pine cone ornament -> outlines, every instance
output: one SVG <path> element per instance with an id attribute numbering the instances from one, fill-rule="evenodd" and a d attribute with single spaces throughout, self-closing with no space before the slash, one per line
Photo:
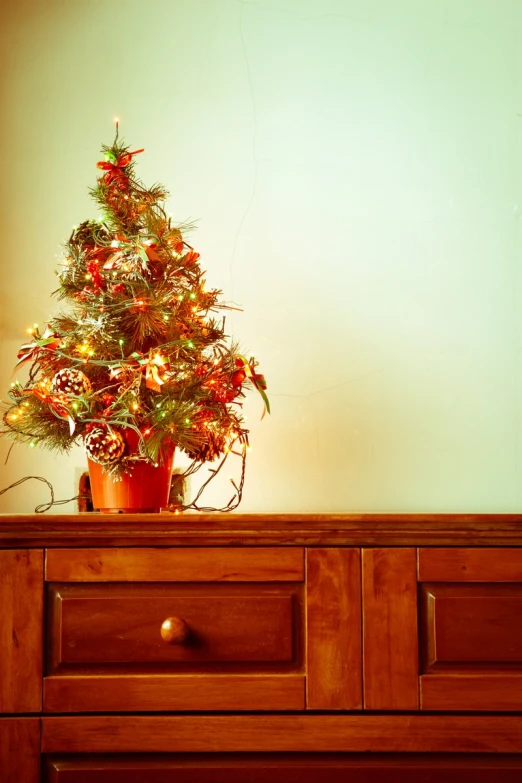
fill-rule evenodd
<path id="1" fill-rule="evenodd" d="M 121 434 L 116 431 L 110 431 L 100 428 L 96 428 L 87 434 L 84 440 L 84 445 L 85 451 L 90 459 L 99 464 L 111 463 L 117 461 L 122 455 L 125 449 L 125 442 Z"/>
<path id="2" fill-rule="evenodd" d="M 203 462 L 212 461 L 221 455 L 225 450 L 227 443 L 227 438 L 220 433 L 205 429 L 202 431 L 204 434 L 204 440 L 184 449 L 191 459 Z"/>
<path id="3" fill-rule="evenodd" d="M 61 394 L 78 396 L 88 394 L 92 391 L 91 383 L 87 376 L 82 372 L 73 368 L 67 368 L 59 371 L 54 375 L 51 384 L 51 393 L 56 394 Z"/>
<path id="4" fill-rule="evenodd" d="M 91 244 L 95 245 L 95 232 L 100 233 L 100 226 L 96 221 L 90 220 L 83 221 L 74 231 L 71 238 L 79 245 Z"/>

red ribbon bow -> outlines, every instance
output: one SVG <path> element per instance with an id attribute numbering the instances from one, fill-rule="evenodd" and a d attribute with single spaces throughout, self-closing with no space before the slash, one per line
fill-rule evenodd
<path id="1" fill-rule="evenodd" d="M 119 156 L 115 163 L 108 161 L 99 161 L 96 167 L 107 172 L 103 177 L 104 182 L 108 185 L 115 180 L 120 180 L 126 177 L 125 173 L 123 170 L 131 161 L 133 156 L 144 151 L 144 149 L 140 149 L 135 151 L 125 153 Z"/>
<path id="2" fill-rule="evenodd" d="M 116 365 L 111 368 L 110 375 L 110 379 L 116 379 L 127 369 L 134 371 L 145 371 L 146 387 L 152 389 L 153 391 L 160 392 L 162 386 L 171 375 L 167 370 L 169 363 L 169 359 L 163 359 L 157 352 L 153 357 L 150 353 L 148 357 L 143 356 L 140 352 L 133 352 L 129 358 L 124 363 Z"/>
<path id="3" fill-rule="evenodd" d="M 19 360 L 15 368 L 15 370 L 27 362 L 35 358 L 40 350 L 55 351 L 60 344 L 61 338 L 48 326 L 41 337 L 38 332 L 34 332 L 34 340 L 30 343 L 23 344 L 18 352 L 17 357 Z"/>
<path id="4" fill-rule="evenodd" d="M 265 407 L 261 418 L 263 418 L 266 412 L 270 413 L 270 406 L 268 398 L 265 391 L 267 387 L 266 381 L 264 375 L 255 371 L 256 363 L 252 357 L 249 362 L 244 356 L 237 354 L 235 361 L 235 365 L 243 371 L 245 375 L 260 394 L 263 400 Z"/>

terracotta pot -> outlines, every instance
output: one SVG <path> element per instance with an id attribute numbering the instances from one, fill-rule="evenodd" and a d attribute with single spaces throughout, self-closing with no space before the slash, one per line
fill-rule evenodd
<path id="1" fill-rule="evenodd" d="M 106 513 L 132 513 L 157 512 L 168 505 L 171 480 L 174 458 L 175 444 L 169 442 L 164 445 L 158 467 L 144 461 L 135 461 L 131 474 L 125 474 L 117 482 L 103 470 L 103 466 L 88 459 L 89 472 L 94 509 Z M 127 453 L 137 454 L 138 437 L 133 430 L 126 430 L 122 432 L 127 445 Z"/>

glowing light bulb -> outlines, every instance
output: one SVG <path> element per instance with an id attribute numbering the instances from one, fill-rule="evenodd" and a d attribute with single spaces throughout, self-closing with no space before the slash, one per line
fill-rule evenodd
<path id="1" fill-rule="evenodd" d="M 114 122 L 115 124 L 119 124 L 120 121 L 118 117 L 114 117 Z"/>

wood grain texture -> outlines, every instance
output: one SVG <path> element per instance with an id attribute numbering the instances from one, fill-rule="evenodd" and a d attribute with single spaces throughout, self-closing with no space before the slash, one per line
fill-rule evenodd
<path id="1" fill-rule="evenodd" d="M 39 550 L 2 550 L 0 556 L 0 713 L 40 712 L 42 703 L 42 650 L 43 628 L 43 552 Z"/>
<path id="2" fill-rule="evenodd" d="M 439 673 L 422 675 L 420 681 L 421 709 L 428 711 L 495 711 L 522 711 L 522 673 L 510 674 L 464 673 L 459 675 Z"/>
<path id="3" fill-rule="evenodd" d="M 242 675 L 234 674 L 214 675 L 210 674 L 150 675 L 98 675 L 52 676 L 44 679 L 44 712 L 99 712 L 161 711 L 188 710 L 192 711 L 301 710 L 305 707 L 304 675 L 295 674 L 283 675 Z"/>
<path id="4" fill-rule="evenodd" d="M 42 749 L 44 753 L 130 753 L 139 749 L 145 753 L 178 752 L 210 753 L 215 752 L 392 752 L 519 753 L 522 746 L 522 716 L 380 715 L 307 715 L 158 716 L 44 716 L 42 720 Z"/>
<path id="5" fill-rule="evenodd" d="M 419 581 L 468 582 L 522 582 L 522 549 L 513 548 L 477 548 L 461 547 L 457 549 L 443 548 L 426 549 L 422 547 L 419 551 L 418 572 Z"/>
<path id="6" fill-rule="evenodd" d="M 507 663 L 522 670 L 522 585 L 481 583 L 468 584 L 456 583 L 437 583 L 422 583 L 420 593 L 420 609 L 421 625 L 419 632 L 423 647 L 426 651 L 423 668 L 424 672 L 443 667 L 446 674 L 452 670 L 487 665 L 490 670 L 496 666 Z"/>
<path id="7" fill-rule="evenodd" d="M 148 582 L 168 582 L 273 581 L 302 581 L 304 577 L 304 553 L 302 548 L 266 548 L 248 549 L 223 548 L 209 549 L 200 547 L 185 549 L 164 549 L 132 548 L 59 550 L 49 549 L 46 553 L 46 580 L 60 582 Z"/>
<path id="8" fill-rule="evenodd" d="M 362 549 L 363 640 L 363 681 L 365 710 L 415 710 L 419 708 L 416 558 L 415 549 Z"/>
<path id="9" fill-rule="evenodd" d="M 83 665 L 105 663 L 118 664 L 236 662 L 292 661 L 294 654 L 293 628 L 294 624 L 293 597 L 284 584 L 280 595 L 269 594 L 259 586 L 257 594 L 244 595 L 209 587 L 195 594 L 177 594 L 178 586 L 143 584 L 123 587 L 106 584 L 50 586 L 48 593 L 50 607 L 47 643 L 50 661 L 50 672 L 54 672 L 64 664 Z M 182 618 L 189 630 L 189 636 L 183 644 L 171 645 L 162 640 L 162 624 L 172 614 Z"/>
<path id="10" fill-rule="evenodd" d="M 40 777 L 40 718 L 0 718 L 0 783 L 39 783 Z"/>
<path id="11" fill-rule="evenodd" d="M 416 755 L 386 754 L 356 754 L 352 756 L 328 754 L 321 756 L 314 754 L 252 754 L 169 755 L 157 754 L 148 756 L 136 755 L 105 755 L 86 757 L 47 757 L 45 765 L 47 783 L 141 783 L 145 780 L 149 783 L 349 783 L 440 783 L 441 779 L 446 783 L 519 783 L 522 778 L 522 756 L 494 756 L 475 755 L 463 757 L 447 755 L 440 757 L 429 754 Z"/>
<path id="12" fill-rule="evenodd" d="M 307 708 L 325 710 L 356 710 L 362 708 L 362 651 L 361 628 L 361 580 L 360 549 L 307 549 L 306 609 L 307 619 Z"/>
<path id="13" fill-rule="evenodd" d="M 229 514 L 155 514 L 105 515 L 94 513 L 63 515 L 0 515 L 0 546 L 87 547 L 116 546 L 253 546 L 290 545 L 329 546 L 469 546 L 470 541 L 479 546 L 522 546 L 522 515 L 518 514 L 282 514 L 243 514 L 234 512 Z"/>

